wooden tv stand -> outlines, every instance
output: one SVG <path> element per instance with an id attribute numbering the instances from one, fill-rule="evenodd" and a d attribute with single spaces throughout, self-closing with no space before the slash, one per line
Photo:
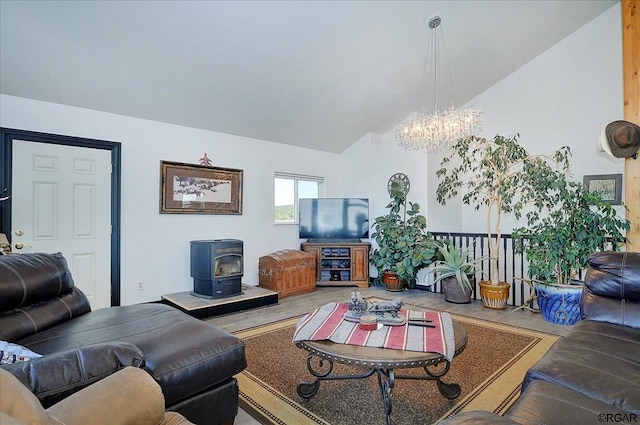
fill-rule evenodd
<path id="1" fill-rule="evenodd" d="M 367 242 L 355 242 L 335 240 L 336 241 L 305 242 L 301 244 L 301 250 L 307 252 L 312 253 L 316 258 L 316 286 L 356 286 L 364 288 L 369 287 L 369 254 L 370 244 Z"/>

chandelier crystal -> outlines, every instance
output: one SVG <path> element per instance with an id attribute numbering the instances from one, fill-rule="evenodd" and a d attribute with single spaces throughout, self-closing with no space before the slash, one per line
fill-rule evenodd
<path id="1" fill-rule="evenodd" d="M 440 25 L 442 19 L 438 16 L 434 16 L 429 20 L 428 25 L 431 30 L 423 72 L 418 109 L 415 116 L 403 122 L 397 130 L 397 136 L 398 144 L 408 150 L 421 150 L 429 152 L 435 152 L 443 146 L 452 144 L 459 139 L 478 133 L 481 129 L 482 121 L 482 114 L 479 110 L 472 108 L 459 108 L 457 94 L 448 62 L 442 29 Z M 447 94 L 441 82 L 442 68 L 442 62 L 439 57 L 441 51 L 444 51 L 444 63 L 449 74 L 450 90 Z M 427 105 L 426 95 L 427 85 L 431 88 L 430 93 L 432 97 Z M 443 100 L 447 95 L 451 102 L 449 106 L 445 106 Z"/>

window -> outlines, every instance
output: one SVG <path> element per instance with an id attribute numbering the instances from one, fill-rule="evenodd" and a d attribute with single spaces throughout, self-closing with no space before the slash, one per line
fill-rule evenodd
<path id="1" fill-rule="evenodd" d="M 280 173 L 275 173 L 274 184 L 275 202 L 274 219 L 275 223 L 289 223 L 293 224 L 298 222 L 298 199 L 303 198 L 315 198 L 320 197 L 324 178 L 320 177 L 308 176 Z"/>

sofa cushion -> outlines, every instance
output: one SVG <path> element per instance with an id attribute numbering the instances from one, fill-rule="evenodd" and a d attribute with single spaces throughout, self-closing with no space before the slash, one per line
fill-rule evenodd
<path id="1" fill-rule="evenodd" d="M 524 390 L 535 380 L 544 380 L 582 393 L 587 396 L 631 412 L 640 413 L 640 350 L 640 330 L 602 322 L 583 320 L 576 325 L 568 335 L 558 340 L 540 360 L 527 372 L 523 385 Z"/>
<path id="2" fill-rule="evenodd" d="M 92 344 L 117 341 L 128 342 L 137 346 L 144 354 L 146 367 L 163 389 L 167 405 L 170 405 L 199 393 L 224 381 L 246 368 L 246 359 L 244 353 L 244 343 L 236 337 L 164 304 L 146 304 L 105 308 L 96 310 L 23 339 L 19 343 L 43 355 Z"/>
<path id="3" fill-rule="evenodd" d="M 635 301 L 623 300 L 595 295 L 585 285 L 581 300 L 581 313 L 582 319 L 596 320 L 602 322 L 606 322 L 623 326 L 633 327 L 640 330 L 640 301 Z"/>
<path id="4" fill-rule="evenodd" d="M 20 339 L 51 327 L 86 313 L 90 311 L 90 307 L 89 302 L 85 295 L 78 288 L 74 288 L 71 292 L 62 296 L 46 301 L 16 309 L 6 312 L 0 313 L 0 339 L 15 342 Z"/>
<path id="5" fill-rule="evenodd" d="M 589 260 L 589 268 L 585 276 L 585 285 L 581 305 L 582 318 L 634 327 L 640 329 L 640 253 L 634 252 L 600 252 L 590 255 Z"/>
<path id="6" fill-rule="evenodd" d="M 53 254 L 36 253 L 20 255 L 0 255 L 0 292 L 2 296 L 0 300 L 0 339 L 12 342 L 91 311 L 89 302 L 85 295 L 75 286 L 64 257 L 59 253 Z"/>
<path id="7" fill-rule="evenodd" d="M 68 269 L 66 260 L 61 253 L 50 254 L 40 253 L 36 253 L 28 255 L 19 255 L 3 256 L 0 260 L 2 275 L 0 286 L 3 295 L 0 299 L 0 311 L 4 312 L 16 308 L 52 299 L 71 292 L 74 286 L 74 282 Z"/>
<path id="8" fill-rule="evenodd" d="M 609 252 L 596 253 L 589 256 L 589 268 L 585 276 L 585 283 L 595 295 L 613 298 L 640 301 L 640 252 Z"/>
<path id="9" fill-rule="evenodd" d="M 506 417 L 520 424 L 527 425 L 550 424 L 585 424 L 611 422 L 619 423 L 624 421 L 614 419 L 627 417 L 631 414 L 617 407 L 612 406 L 598 400 L 593 399 L 576 391 L 544 381 L 535 381 L 530 384 L 517 401 L 507 412 Z"/>

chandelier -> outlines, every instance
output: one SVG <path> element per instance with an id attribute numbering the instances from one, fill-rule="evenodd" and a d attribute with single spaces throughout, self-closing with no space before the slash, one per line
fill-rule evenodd
<path id="1" fill-rule="evenodd" d="M 482 122 L 482 114 L 479 110 L 471 108 L 459 108 L 457 94 L 449 66 L 440 17 L 435 16 L 428 20 L 428 25 L 431 30 L 423 70 L 418 108 L 414 117 L 402 122 L 397 131 L 398 144 L 408 150 L 421 150 L 433 153 L 443 146 L 452 144 L 459 139 L 475 134 L 480 131 Z M 444 55 L 444 62 L 449 79 L 450 91 L 446 92 L 441 80 L 443 72 L 440 56 L 441 51 Z M 430 92 L 431 98 L 426 100 L 426 91 Z M 450 103 L 446 106 L 445 98 L 449 99 Z"/>

